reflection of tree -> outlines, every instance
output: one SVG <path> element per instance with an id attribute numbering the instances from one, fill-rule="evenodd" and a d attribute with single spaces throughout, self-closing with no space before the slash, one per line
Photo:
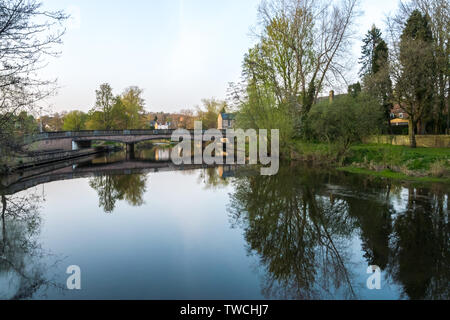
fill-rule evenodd
<path id="1" fill-rule="evenodd" d="M 362 245 L 368 264 L 378 265 L 382 269 L 386 270 L 388 275 L 398 284 L 402 286 L 404 294 L 409 299 L 449 299 L 449 289 L 448 285 L 450 277 L 448 266 L 450 262 L 448 216 L 448 195 L 438 188 L 432 191 L 429 189 L 409 187 L 403 190 L 409 191 L 406 199 L 401 199 L 399 194 L 402 188 L 388 183 L 382 186 L 364 180 L 353 186 L 360 193 L 355 196 L 345 198 L 349 206 L 349 214 L 357 220 L 361 233 Z M 406 208 L 395 210 L 390 200 L 392 193 L 397 194 L 397 201 L 406 202 Z M 368 200 L 366 196 L 375 193 L 375 198 Z"/>
<path id="2" fill-rule="evenodd" d="M 359 182 L 358 187 L 360 194 L 352 197 L 344 197 L 348 205 L 349 215 L 355 218 L 360 229 L 360 234 L 362 242 L 362 248 L 365 253 L 364 257 L 367 261 L 369 265 L 378 265 L 383 271 L 388 263 L 390 252 L 389 242 L 392 231 L 392 214 L 395 212 L 389 202 L 382 198 L 378 201 L 374 199 L 369 200 L 364 197 L 363 193 L 370 194 L 374 186 L 370 185 L 362 185 Z M 390 188 L 388 188 L 388 193 L 390 192 Z"/>
<path id="3" fill-rule="evenodd" d="M 448 284 L 450 280 L 450 271 L 449 226 L 448 221 L 449 215 L 448 196 L 445 204 L 445 196 L 441 191 L 433 194 L 428 190 L 420 188 L 416 189 L 411 187 L 409 190 L 407 210 L 399 216 L 395 223 L 395 232 L 393 250 L 395 254 L 390 271 L 396 281 L 402 283 L 405 294 L 412 299 L 450 299 L 450 290 Z"/>
<path id="4" fill-rule="evenodd" d="M 37 236 L 39 235 L 41 219 L 38 213 L 38 204 L 41 198 L 35 195 L 21 196 L 8 196 L 2 195 L 2 200 L 0 250 L 0 280 L 3 284 L 8 283 L 8 286 L 2 286 L 3 292 L 0 291 L 0 298 L 19 299 L 25 299 L 30 298 L 39 290 L 49 286 L 57 286 L 44 277 L 44 273 L 48 267 L 41 261 L 47 254 L 41 249 L 37 241 Z"/>
<path id="5" fill-rule="evenodd" d="M 219 167 L 209 167 L 202 170 L 200 170 L 200 174 L 198 178 L 199 183 L 203 183 L 204 184 L 206 189 L 219 189 L 225 187 L 229 185 L 229 180 L 219 174 Z"/>
<path id="6" fill-rule="evenodd" d="M 333 295 L 333 291 L 342 288 L 346 296 L 354 297 L 352 282 L 347 265 L 346 246 L 353 229 L 353 225 L 347 214 L 347 206 L 345 202 L 322 196 L 317 189 L 318 184 L 310 180 L 308 176 L 295 174 L 290 168 L 280 170 L 278 175 L 270 177 L 257 176 L 236 180 L 236 188 L 230 209 L 233 219 L 245 229 L 245 237 L 249 245 L 249 250 L 257 253 L 268 272 L 264 291 L 267 296 L 278 296 L 283 298 L 310 299 Z"/>
<path id="7" fill-rule="evenodd" d="M 99 198 L 99 206 L 103 208 L 105 212 L 109 213 L 113 212 L 117 201 L 120 200 L 126 200 L 131 206 L 140 206 L 144 203 L 143 196 L 146 190 L 146 180 L 147 178 L 145 174 L 132 174 L 128 175 L 116 175 L 118 176 L 108 175 L 100 176 L 92 178 L 89 183 L 92 188 L 97 191 Z"/>
<path id="8" fill-rule="evenodd" d="M 351 251 L 350 242 L 354 236 L 361 236 L 363 255 L 369 265 L 378 265 L 397 284 L 401 286 L 406 297 L 413 299 L 449 299 L 450 259 L 448 218 L 449 210 L 448 192 L 410 187 L 406 189 L 386 182 L 362 178 L 345 178 L 339 175 L 321 174 L 290 168 L 282 168 L 277 176 L 270 177 L 254 176 L 236 178 L 235 190 L 231 198 L 230 213 L 234 222 L 242 227 L 250 252 L 257 254 L 266 272 L 264 294 L 269 297 L 304 299 L 321 298 L 332 298 L 343 295 L 354 299 L 357 293 L 353 285 L 349 255 Z M 405 211 L 390 202 L 399 196 L 402 190 L 409 190 Z"/>

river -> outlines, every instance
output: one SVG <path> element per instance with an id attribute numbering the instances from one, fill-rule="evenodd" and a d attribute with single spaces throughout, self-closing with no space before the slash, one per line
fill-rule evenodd
<path id="1" fill-rule="evenodd" d="M 138 151 L 132 160 L 120 152 L 86 159 L 28 177 L 19 177 L 2 194 L 4 212 L 0 240 L 0 299 L 376 299 L 449 299 L 450 261 L 449 236 L 449 189 L 447 185 L 403 183 L 309 167 L 298 164 L 283 164 L 277 176 L 261 176 L 258 171 L 248 167 L 175 167 L 168 162 L 169 150 L 162 147 Z M 79 266 L 82 290 L 68 290 L 66 283 L 70 274 L 66 273 L 68 266 Z M 380 271 L 379 288 L 368 289 L 368 266 L 378 266 Z"/>

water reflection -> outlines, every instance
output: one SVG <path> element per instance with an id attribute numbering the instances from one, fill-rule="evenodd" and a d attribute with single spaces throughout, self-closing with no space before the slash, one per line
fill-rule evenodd
<path id="1" fill-rule="evenodd" d="M 42 249 L 38 241 L 40 233 L 41 219 L 38 210 L 39 204 L 43 198 L 33 193 L 25 196 L 1 196 L 2 202 L 0 244 L 0 286 L 2 290 L 0 292 L 0 299 L 27 299 L 32 297 L 37 290 L 45 290 L 51 287 L 61 289 L 63 288 L 52 280 L 47 278 L 48 272 L 52 267 L 43 261 L 52 255 Z"/>
<path id="2" fill-rule="evenodd" d="M 448 222 L 449 206 L 448 194 L 439 191 L 433 194 L 430 190 L 419 188 L 409 188 L 408 193 L 407 209 L 399 215 L 394 224 L 394 232 L 392 233 L 391 262 L 388 269 L 395 281 L 402 283 L 405 295 L 412 299 L 450 299 L 450 293 L 449 287 L 450 277 L 449 226 Z"/>
<path id="3" fill-rule="evenodd" d="M 217 167 L 211 167 L 200 170 L 200 173 L 198 177 L 198 183 L 203 184 L 206 189 L 220 189 L 229 186 L 230 182 L 229 178 L 231 178 L 236 169 L 235 166 L 226 166 L 222 165 Z"/>
<path id="4" fill-rule="evenodd" d="M 323 297 L 325 292 L 331 293 L 330 286 L 346 288 L 345 295 L 350 298 L 355 296 L 349 273 L 346 243 L 354 229 L 349 217 L 346 203 L 338 199 L 331 199 L 317 194 L 319 186 L 307 176 L 295 176 L 289 168 L 283 170 L 275 177 L 254 176 L 237 180 L 230 208 L 231 213 L 236 223 L 245 230 L 245 238 L 248 243 L 250 251 L 259 254 L 262 266 L 268 271 L 264 286 L 265 295 L 269 297 L 299 299 L 311 299 Z"/>
<path id="5" fill-rule="evenodd" d="M 6 186 L 2 196 L 0 252 L 0 298 L 28 299 L 50 291 L 52 297 L 61 297 L 54 289 L 62 289 L 51 278 L 50 267 L 56 259 L 43 250 L 40 243 L 42 218 L 38 210 L 44 199 L 29 188 L 43 183 L 80 178 L 60 185 L 70 191 L 73 186 L 83 186 L 77 195 L 54 188 L 50 199 L 66 194 L 64 202 L 75 203 L 65 216 L 47 216 L 48 221 L 53 221 L 54 244 L 62 242 L 63 254 L 76 254 L 90 272 L 101 270 L 89 280 L 94 289 L 80 292 L 82 298 L 105 298 L 113 291 L 105 289 L 113 277 L 123 279 L 118 286 L 121 297 L 157 297 L 163 290 L 166 298 L 197 298 L 212 293 L 220 298 L 233 299 L 233 293 L 251 287 L 244 298 L 264 298 L 303 299 L 357 299 L 374 298 L 366 287 L 367 265 L 378 265 L 382 270 L 384 291 L 377 297 L 387 299 L 449 299 L 450 261 L 448 216 L 449 212 L 448 186 L 434 185 L 418 186 L 291 165 L 282 166 L 277 176 L 261 176 L 249 167 L 222 166 L 214 167 L 192 166 L 173 167 L 166 159 L 168 148 L 156 148 L 136 150 L 132 160 L 124 152 L 118 152 L 67 165 L 39 170 L 23 177 L 6 179 L 13 187 Z M 96 230 L 94 238 L 82 240 L 76 237 L 88 225 Z M 106 261 L 118 262 L 114 275 L 103 274 Z M 158 288 L 153 292 L 145 287 L 142 277 Z M 59 236 L 60 227 L 73 224 L 74 228 Z M 247 271 L 249 259 L 257 262 L 255 270 Z M 84 197 L 86 203 L 84 207 L 75 200 Z M 54 202 L 55 210 L 60 210 L 61 202 Z M 132 209 L 143 214 L 129 215 Z M 238 253 L 246 247 L 248 255 Z M 102 289 L 94 290 L 97 282 Z M 231 230 L 226 218 L 231 218 Z M 220 296 L 225 290 L 230 296 Z M 65 276 L 65 268 L 58 276 Z M 67 237 L 71 231 L 75 238 Z"/>
<path id="6" fill-rule="evenodd" d="M 171 153 L 170 145 L 161 143 L 155 143 L 157 144 L 152 144 L 150 148 L 142 148 L 138 149 L 135 153 L 136 158 L 149 160 L 157 162 L 160 161 L 170 161 L 170 151 Z"/>
<path id="7" fill-rule="evenodd" d="M 90 187 L 94 189 L 98 194 L 100 208 L 101 206 L 106 213 L 111 213 L 114 211 L 117 200 L 124 200 L 133 207 L 138 207 L 144 204 L 143 194 L 144 194 L 146 190 L 147 174 L 131 174 L 127 175 L 107 175 L 95 177 L 90 179 L 89 182 Z"/>
<path id="8" fill-rule="evenodd" d="M 392 281 L 402 287 L 403 297 L 413 299 L 449 299 L 449 259 L 448 192 L 409 187 L 405 208 L 395 208 L 392 199 L 402 188 L 375 182 L 370 179 L 349 179 L 329 174 L 318 174 L 313 171 L 289 167 L 283 167 L 277 176 L 269 177 L 257 176 L 241 177 L 236 180 L 229 210 L 235 225 L 243 229 L 249 253 L 259 256 L 262 269 L 267 270 L 264 282 L 264 293 L 267 298 L 311 299 L 326 298 L 358 298 L 362 285 L 354 273 L 352 258 L 354 238 L 359 237 L 362 243 L 363 256 L 368 265 L 377 265 L 384 271 L 385 281 Z"/>

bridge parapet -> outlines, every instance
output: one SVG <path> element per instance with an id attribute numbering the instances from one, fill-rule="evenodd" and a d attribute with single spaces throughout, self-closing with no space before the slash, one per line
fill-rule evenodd
<path id="1" fill-rule="evenodd" d="M 138 135 L 171 135 L 174 130 L 87 130 L 83 131 L 71 131 L 49 132 L 45 132 L 37 134 L 31 135 L 25 137 L 24 142 L 27 144 L 37 141 L 52 139 L 72 138 L 87 137 L 94 137 L 115 136 Z"/>
<path id="2" fill-rule="evenodd" d="M 174 133 L 175 129 L 165 129 L 161 130 L 95 130 L 75 131 L 45 132 L 24 137 L 24 144 L 30 144 L 39 141 L 56 139 L 85 138 L 105 137 L 116 136 L 160 136 L 158 135 L 166 137 L 170 136 Z M 191 135 L 194 135 L 194 130 L 188 130 Z M 226 131 L 227 130 L 220 130 L 224 136 Z M 207 130 L 203 130 L 202 133 L 204 134 Z"/>

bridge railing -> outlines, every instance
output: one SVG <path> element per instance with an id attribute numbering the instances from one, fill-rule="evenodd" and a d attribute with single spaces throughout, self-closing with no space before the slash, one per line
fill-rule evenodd
<path id="1" fill-rule="evenodd" d="M 25 144 L 29 144 L 38 141 L 53 139 L 75 138 L 88 137 L 120 136 L 139 135 L 161 135 L 163 136 L 172 135 L 175 129 L 148 130 L 142 129 L 143 130 L 137 129 L 139 130 L 95 130 L 73 131 L 46 132 L 41 133 L 27 136 L 23 139 Z M 194 134 L 194 130 L 187 130 L 192 134 Z M 225 129 L 221 131 L 224 133 Z M 203 130 L 203 134 L 204 132 L 207 130 Z"/>

